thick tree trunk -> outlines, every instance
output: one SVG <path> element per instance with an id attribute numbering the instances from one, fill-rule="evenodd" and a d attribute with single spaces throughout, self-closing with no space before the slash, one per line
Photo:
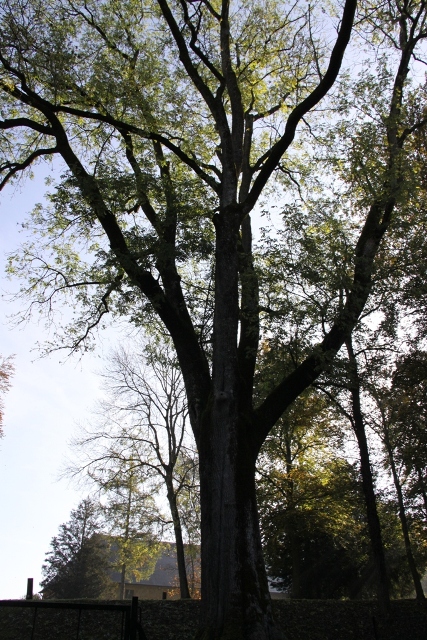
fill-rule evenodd
<path id="1" fill-rule="evenodd" d="M 199 441 L 202 559 L 202 624 L 197 638 L 205 640 L 277 640 L 279 636 L 273 621 L 267 578 L 262 551 L 255 491 L 255 465 L 257 452 L 251 420 L 252 406 L 243 392 L 238 370 L 237 342 L 239 309 L 237 240 L 240 223 L 238 210 L 230 204 L 215 220 L 217 236 L 216 261 L 216 304 L 215 311 L 211 400 L 205 411 Z"/>
<path id="2" fill-rule="evenodd" d="M 211 442 L 209 461 L 201 465 L 202 545 L 202 625 L 197 638 L 205 640 L 276 640 L 281 638 L 274 624 L 260 537 L 255 489 L 255 461 L 247 455 L 247 447 L 244 442 L 233 442 L 233 438 L 225 437 L 222 442 Z M 205 455 L 202 449 L 201 458 Z"/>
<path id="3" fill-rule="evenodd" d="M 176 495 L 173 489 L 173 486 L 168 486 L 168 500 L 173 522 L 176 547 L 180 592 L 180 597 L 183 599 L 187 599 L 191 598 L 189 589 L 186 568 L 184 546 L 182 532 L 181 522 L 177 505 Z"/>
<path id="4" fill-rule="evenodd" d="M 362 484 L 365 500 L 368 526 L 374 562 L 376 567 L 378 600 L 381 608 L 384 612 L 388 612 L 390 605 L 389 587 L 384 550 L 382 539 L 380 522 L 377 509 L 375 492 L 365 428 L 361 407 L 360 386 L 356 359 L 352 347 L 351 338 L 346 343 L 349 358 L 352 381 L 350 391 L 352 400 L 353 426 L 358 443 L 361 467 Z"/>

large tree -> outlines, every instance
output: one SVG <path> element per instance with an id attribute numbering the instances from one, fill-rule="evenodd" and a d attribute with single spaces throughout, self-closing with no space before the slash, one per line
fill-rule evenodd
<path id="1" fill-rule="evenodd" d="M 2 187 L 41 157 L 61 157 L 67 171 L 51 199 L 52 209 L 37 208 L 30 224 L 33 232 L 39 228 L 54 258 L 42 253 L 40 239 L 23 253 L 20 269 L 30 277 L 27 291 L 51 310 L 58 293 L 75 294 L 83 312 L 73 320 L 68 334 L 72 347 L 85 346 L 92 327 L 102 324 L 104 315 L 128 313 L 134 322 L 149 322 L 155 315 L 172 338 L 185 382 L 190 418 L 200 458 L 203 612 L 199 638 L 264 640 L 279 637 L 273 621 L 261 546 L 255 492 L 255 462 L 263 442 L 286 408 L 316 379 L 346 341 L 361 314 L 372 287 L 372 275 L 379 246 L 392 218 L 418 177 L 410 169 L 413 158 L 405 152 L 405 142 L 424 125 L 424 90 L 410 92 L 411 63 L 425 34 L 426 3 L 388 1 L 378 9 L 366 1 L 357 20 L 362 35 L 358 58 L 365 52 L 379 68 L 362 78 L 356 98 L 326 103 L 337 81 L 354 24 L 356 0 L 317 6 L 297 3 L 166 0 L 149 1 L 9 0 L 1 4 L 0 57 Z M 254 406 L 253 389 L 262 314 L 274 311 L 274 305 L 260 305 L 260 281 L 253 262 L 251 214 L 277 184 L 285 202 L 296 198 L 307 173 L 317 168 L 309 159 L 320 139 L 315 122 L 332 127 L 343 112 L 348 113 L 335 163 L 314 186 L 331 191 L 329 178 L 335 168 L 347 183 L 335 204 L 337 212 L 353 218 L 354 226 L 345 265 L 337 254 L 337 272 L 345 277 L 329 300 L 327 315 L 321 312 L 306 355 Z M 319 106 L 339 109 L 330 121 Z M 203 271 L 211 280 L 199 283 Z M 322 268 L 321 252 L 314 264 Z M 301 199 L 301 216 L 308 214 Z M 302 162 L 293 151 L 301 149 Z"/>

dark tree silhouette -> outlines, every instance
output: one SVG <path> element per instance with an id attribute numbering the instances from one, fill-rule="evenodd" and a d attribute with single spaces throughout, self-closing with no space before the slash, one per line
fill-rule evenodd
<path id="1" fill-rule="evenodd" d="M 111 589 L 112 585 L 108 577 L 108 558 L 109 550 L 107 541 L 100 533 L 100 527 L 97 516 L 97 506 L 90 500 L 85 498 L 71 514 L 71 518 L 67 523 L 60 525 L 58 535 L 52 539 L 51 548 L 47 555 L 42 570 L 45 577 L 41 583 L 44 598 L 72 599 L 77 598 L 98 598 L 102 595 L 112 595 Z"/>

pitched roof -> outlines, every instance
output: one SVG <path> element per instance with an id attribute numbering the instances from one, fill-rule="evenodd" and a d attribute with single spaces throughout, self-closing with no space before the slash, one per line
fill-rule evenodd
<path id="1" fill-rule="evenodd" d="M 131 581 L 127 579 L 127 584 L 131 583 L 136 584 L 169 587 L 175 587 L 179 584 L 178 575 L 178 567 L 177 562 L 176 547 L 175 543 L 164 543 L 164 548 L 156 563 L 154 571 L 148 579 L 136 580 L 134 577 Z M 116 571 L 112 571 L 110 575 L 114 582 L 120 582 L 120 572 Z M 195 559 L 196 564 L 200 564 L 200 551 L 197 549 L 197 555 Z"/>

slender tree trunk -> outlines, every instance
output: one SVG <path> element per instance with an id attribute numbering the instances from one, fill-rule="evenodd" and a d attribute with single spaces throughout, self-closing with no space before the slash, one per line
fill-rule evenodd
<path id="1" fill-rule="evenodd" d="M 131 472 L 128 489 L 126 510 L 125 529 L 123 539 L 125 546 L 129 539 L 130 529 L 130 522 L 132 506 L 133 479 L 133 472 Z M 121 569 L 120 594 L 120 599 L 123 600 L 125 599 L 125 592 L 126 570 L 126 562 L 123 562 Z"/>
<path id="2" fill-rule="evenodd" d="M 350 365 L 351 385 L 350 391 L 352 400 L 353 426 L 358 443 L 361 466 L 362 483 L 365 500 L 368 526 L 377 577 L 377 590 L 380 607 L 384 612 L 388 612 L 390 605 L 389 587 L 384 550 L 374 488 L 374 484 L 370 461 L 369 452 L 361 406 L 360 391 L 360 385 L 357 367 L 357 362 L 350 337 L 346 342 Z"/>
<path id="3" fill-rule="evenodd" d="M 398 499 L 399 513 L 404 541 L 406 554 L 415 589 L 417 600 L 425 601 L 425 597 L 420 578 L 412 552 L 412 548 L 410 539 L 409 530 L 404 503 L 401 484 L 397 472 L 393 452 L 387 431 L 385 432 L 385 440 L 394 482 Z"/>
<path id="4" fill-rule="evenodd" d="M 293 467 L 292 457 L 289 437 L 286 437 L 285 447 L 286 453 L 286 472 L 288 477 L 286 495 L 288 509 L 291 514 L 291 518 L 287 520 L 287 534 L 290 546 L 290 553 L 292 565 L 292 579 L 291 598 L 297 599 L 301 597 L 301 563 L 300 559 L 301 551 L 299 543 L 299 538 L 296 532 L 296 511 L 294 501 L 294 484 L 293 480 L 289 480 Z"/>
<path id="5" fill-rule="evenodd" d="M 298 539 L 295 533 L 292 529 L 292 522 L 291 527 L 288 533 L 291 550 L 292 568 L 292 585 L 291 598 L 296 599 L 301 598 L 301 568 L 300 555 L 301 551 L 298 543 Z"/>
<path id="6" fill-rule="evenodd" d="M 421 470 L 417 465 L 416 469 L 420 485 L 420 488 L 423 499 L 425 512 L 427 518 L 427 496 L 424 479 L 423 478 Z"/>
<path id="7" fill-rule="evenodd" d="M 124 601 L 125 597 L 125 582 L 126 570 L 126 566 L 127 565 L 123 564 L 121 570 L 121 577 L 119 593 L 119 599 Z"/>
<path id="8" fill-rule="evenodd" d="M 178 569 L 180 590 L 180 595 L 181 599 L 187 599 L 191 598 L 188 583 L 185 559 L 184 543 L 183 542 L 181 522 L 177 504 L 176 494 L 173 487 L 171 478 L 167 483 L 167 495 L 173 522 L 176 547 Z"/>

